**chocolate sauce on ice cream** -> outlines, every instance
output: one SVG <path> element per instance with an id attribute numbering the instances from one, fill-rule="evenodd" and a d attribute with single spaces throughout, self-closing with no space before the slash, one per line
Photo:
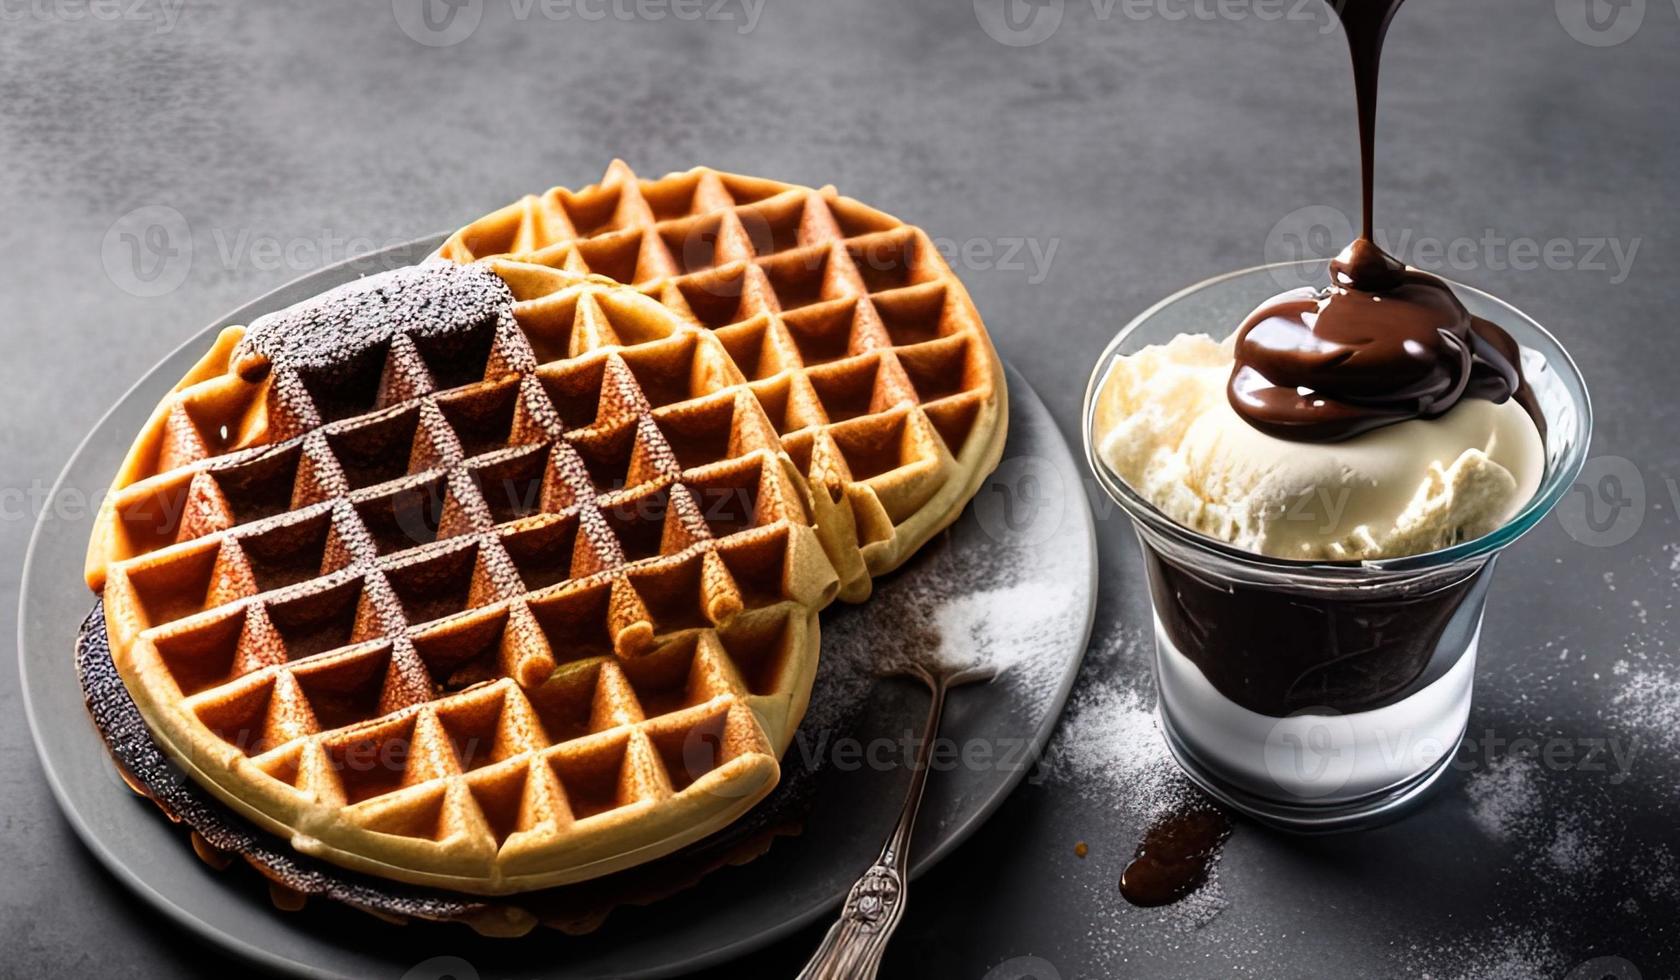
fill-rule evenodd
<path id="1" fill-rule="evenodd" d="M 1438 418 L 1468 396 L 1501 402 L 1523 391 L 1516 344 L 1501 328 L 1468 312 L 1446 284 L 1430 274 L 1402 267 L 1367 238 L 1360 238 L 1331 263 L 1332 286 L 1321 289 L 1302 288 L 1274 297 L 1249 316 L 1240 328 L 1235 347 L 1235 364 L 1228 390 L 1232 406 L 1249 424 L 1276 437 L 1298 441 L 1333 442 L 1410 418 Z M 1538 426 L 1539 414 L 1524 403 Z"/>
<path id="2" fill-rule="evenodd" d="M 1268 300 L 1245 320 L 1238 332 L 1228 394 L 1233 409 L 1252 426 L 1274 436 L 1297 441 L 1334 442 L 1407 419 L 1440 417 L 1466 397 L 1502 402 L 1514 395 L 1540 426 L 1541 418 L 1523 386 L 1517 345 L 1500 327 L 1470 314 L 1442 279 L 1405 266 L 1373 241 L 1374 146 L 1378 72 L 1384 35 L 1402 0 L 1341 0 L 1333 4 L 1347 33 L 1353 63 L 1361 148 L 1363 225 L 1360 236 L 1331 262 L 1328 287 L 1295 289 Z"/>

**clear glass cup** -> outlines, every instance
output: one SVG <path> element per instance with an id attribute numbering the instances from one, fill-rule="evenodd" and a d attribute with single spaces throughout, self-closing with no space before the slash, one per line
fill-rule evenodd
<path id="1" fill-rule="evenodd" d="M 1488 584 L 1497 555 L 1546 516 L 1566 492 L 1582 468 L 1591 428 L 1591 408 L 1583 380 L 1564 348 L 1529 316 L 1486 292 L 1450 283 L 1468 310 L 1505 328 L 1522 348 L 1522 367 L 1547 423 L 1545 471 L 1534 497 L 1507 523 L 1490 534 L 1425 554 L 1373 561 L 1337 563 L 1285 560 L 1244 551 L 1176 524 L 1122 481 L 1097 455 L 1093 421 L 1097 393 L 1116 358 L 1185 333 L 1227 334 L 1260 303 L 1288 287 L 1328 282 L 1326 260 L 1271 264 L 1213 278 L 1166 297 L 1125 326 L 1099 357 L 1086 391 L 1082 425 L 1086 455 L 1097 480 L 1134 521 L 1143 551 L 1154 613 L 1158 714 L 1166 742 L 1181 767 L 1202 789 L 1229 806 L 1272 825 L 1304 831 L 1349 829 L 1391 818 L 1424 793 L 1446 769 L 1465 730 Z"/>

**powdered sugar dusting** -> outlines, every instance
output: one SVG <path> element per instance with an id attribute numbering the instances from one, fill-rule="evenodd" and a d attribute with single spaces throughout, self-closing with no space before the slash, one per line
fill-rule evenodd
<path id="1" fill-rule="evenodd" d="M 1060 724 L 1047 759 L 1050 777 L 1060 792 L 1075 792 L 1103 801 L 1117 818 L 1104 826 L 1105 841 L 1096 842 L 1090 858 L 1080 861 L 1072 884 L 1085 890 L 1092 915 L 1088 946 L 1102 956 L 1109 971 L 1125 973 L 1132 956 L 1173 955 L 1183 950 L 1229 906 L 1216 854 L 1205 880 L 1193 893 L 1170 905 L 1148 909 L 1129 906 L 1118 892 L 1118 876 L 1150 825 L 1174 812 L 1206 801 L 1172 760 L 1157 724 L 1148 664 L 1149 636 L 1138 629 L 1116 630 L 1087 657 L 1086 679 Z M 1264 938 L 1226 929 L 1219 942 L 1259 942 Z M 1126 925 L 1132 916 L 1151 916 L 1157 925 L 1141 930 Z M 1251 955 L 1249 965 L 1259 975 L 1270 975 L 1272 970 Z"/>
<path id="2" fill-rule="evenodd" d="M 997 671 L 991 685 L 1006 685 L 1012 726 L 1037 726 L 1050 710 L 1084 636 L 1090 607 L 1090 547 L 1083 522 L 1070 522 L 1044 540 L 1010 537 L 1008 528 L 981 523 L 971 509 L 947 532 L 935 538 L 899 570 L 876 580 L 869 600 L 858 605 L 835 604 L 822 614 L 819 669 L 799 738 L 809 741 L 851 733 L 870 701 L 880 677 L 894 672 L 919 643 L 918 656 L 931 654 L 949 665 L 988 665 Z M 959 690 L 953 698 L 972 696 Z"/>
<path id="3" fill-rule="evenodd" d="M 1646 858 L 1642 883 L 1647 896 L 1652 899 L 1672 902 L 1680 898 L 1680 861 L 1668 845 L 1659 845 L 1651 849 Z"/>
<path id="4" fill-rule="evenodd" d="M 269 357 L 278 365 L 316 369 L 344 367 L 362 353 L 387 345 L 400 332 L 419 338 L 450 336 L 500 322 L 512 328 L 513 295 L 507 284 L 486 267 L 435 262 L 394 270 L 354 280 L 285 309 L 262 316 L 251 325 L 240 345 L 241 351 L 254 351 Z"/>
<path id="5" fill-rule="evenodd" d="M 877 581 L 873 596 L 859 609 L 841 609 L 824 619 L 823 654 L 839 688 L 812 699 L 813 725 L 831 723 L 865 692 L 875 677 L 891 671 L 907 657 L 917 629 L 937 635 L 937 659 L 953 666 L 988 666 L 998 671 L 994 683 L 1010 684 L 1012 698 L 1035 712 L 1044 711 L 1059 689 L 1071 648 L 1083 636 L 1090 596 L 1079 569 L 1086 557 L 1081 553 L 1051 546 L 1030 548 L 996 540 L 967 519 L 947 536 L 931 543 L 901 571 Z"/>
<path id="6" fill-rule="evenodd" d="M 1471 819 L 1489 838 L 1508 848 L 1526 873 L 1549 882 L 1559 894 L 1577 894 L 1602 868 L 1606 845 L 1602 820 L 1590 822 L 1578 813 L 1558 814 L 1558 806 L 1547 804 L 1543 790 L 1548 773 L 1532 755 L 1513 755 L 1498 759 L 1470 776 L 1467 786 Z"/>
<path id="7" fill-rule="evenodd" d="M 1413 945 L 1409 951 L 1412 970 L 1422 980 L 1532 980 L 1536 978 L 1560 976 L 1568 964 L 1549 936 L 1543 930 L 1500 927 L 1492 930 L 1437 943 Z"/>
<path id="8" fill-rule="evenodd" d="M 1471 818 L 1488 836 L 1503 842 L 1519 833 L 1528 831 L 1542 816 L 1541 799 L 1537 782 L 1537 766 L 1531 759 L 1520 756 L 1508 756 L 1495 761 L 1472 775 L 1467 787 Z"/>
<path id="9" fill-rule="evenodd" d="M 1122 682 L 1107 682 L 1088 687 L 1073 703 L 1059 731 L 1053 756 L 1056 774 L 1071 783 L 1102 792 L 1119 809 L 1144 826 L 1176 808 L 1195 802 L 1200 795 L 1171 759 L 1160 734 L 1149 696 Z"/>
<path id="10" fill-rule="evenodd" d="M 1627 671 L 1625 663 L 1619 663 L 1614 673 L 1626 677 L 1626 683 L 1613 699 L 1623 721 L 1640 732 L 1643 737 L 1668 750 L 1680 749 L 1680 678 L 1673 674 L 1649 670 Z"/>
<path id="11" fill-rule="evenodd" d="M 1121 681 L 1095 685 L 1084 692 L 1073 704 L 1059 732 L 1052 758 L 1058 777 L 1085 792 L 1097 792 L 1127 818 L 1122 825 L 1139 840 L 1146 827 L 1178 810 L 1206 803 L 1204 798 L 1172 760 L 1162 740 L 1149 694 Z M 1177 902 L 1150 911 L 1178 931 L 1195 930 L 1207 925 L 1229 905 L 1219 879 L 1220 847 L 1204 882 L 1196 891 Z M 1121 836 L 1118 844 L 1124 851 L 1135 843 Z M 1103 882 L 1104 891 L 1115 889 L 1115 882 Z M 1107 902 L 1120 907 L 1116 893 Z"/>
<path id="12" fill-rule="evenodd" d="M 1064 590 L 1046 582 L 1036 580 L 954 597 L 936 606 L 932 620 L 941 637 L 940 657 L 951 664 L 987 667 L 1002 673 L 1013 670 L 1033 673 L 1034 666 L 1060 667 L 1059 663 L 1043 655 L 1047 628 L 1064 613 L 1068 598 Z"/>
<path id="13" fill-rule="evenodd" d="M 1222 846 L 1216 853 L 1205 880 L 1194 892 L 1177 902 L 1163 907 L 1159 910 L 1178 932 L 1191 932 L 1205 927 L 1223 912 L 1229 905 L 1220 877 L 1219 862 L 1224 854 Z"/>
<path id="14" fill-rule="evenodd" d="M 1566 875 L 1576 875 L 1590 872 L 1597 867 L 1602 858 L 1604 848 L 1593 839 L 1578 817 L 1570 817 L 1557 827 L 1554 835 L 1546 850 L 1547 857 L 1556 869 Z"/>

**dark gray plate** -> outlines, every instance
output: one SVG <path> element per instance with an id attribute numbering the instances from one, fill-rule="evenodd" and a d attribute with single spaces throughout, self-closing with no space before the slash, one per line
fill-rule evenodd
<path id="1" fill-rule="evenodd" d="M 92 601 L 80 575 L 91 518 L 47 508 L 33 535 L 22 578 L 19 638 L 23 699 L 48 782 L 78 835 L 120 881 L 198 937 L 277 971 L 312 975 L 511 978 L 663 975 L 733 958 L 828 914 L 876 852 L 894 820 L 906 781 L 910 733 L 919 731 L 927 702 L 920 689 L 901 681 L 870 682 L 853 669 L 856 658 L 900 642 L 907 622 L 933 617 L 949 641 L 994 645 L 1011 665 L 995 683 L 955 692 L 942 728 L 951 745 L 936 756 L 919 825 L 913 874 L 924 872 L 967 838 L 1018 784 L 1042 749 L 1071 688 L 1091 628 L 1096 570 L 1093 527 L 1075 461 L 1041 401 L 1019 374 L 1009 369 L 1010 432 L 1003 463 L 943 543 L 937 541 L 899 572 L 880 581 L 869 603 L 825 611 L 822 623 L 824 659 L 810 715 L 784 760 L 785 779 L 802 774 L 815 794 L 803 834 L 779 841 L 758 861 L 714 873 L 695 888 L 646 908 L 620 910 L 595 934 L 579 938 L 541 930 L 521 940 L 485 940 L 461 926 L 392 926 L 352 910 L 316 901 L 300 913 L 278 913 L 258 876 L 238 867 L 215 873 L 195 857 L 182 831 L 122 786 L 85 711 L 71 656 L 76 632 Z M 50 499 L 77 492 L 96 502 L 146 415 L 203 351 L 213 333 L 365 274 L 419 261 L 442 241 L 437 235 L 312 273 L 233 312 L 167 356 L 111 409 L 74 453 Z M 834 711 L 837 702 L 855 702 L 854 711 Z"/>

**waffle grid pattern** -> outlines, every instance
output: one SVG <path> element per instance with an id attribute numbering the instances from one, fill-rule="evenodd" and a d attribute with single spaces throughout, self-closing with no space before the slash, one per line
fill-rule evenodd
<path id="1" fill-rule="evenodd" d="M 522 200 L 457 231 L 439 253 L 461 263 L 498 255 L 631 284 L 721 340 L 814 492 L 816 526 L 843 581 L 841 597 L 855 601 L 868 595 L 871 576 L 889 572 L 954 517 L 1001 453 L 1004 413 L 1001 368 L 970 298 L 923 231 L 825 188 L 820 190 L 702 169 L 644 181 L 617 161 L 601 183 L 575 192 L 560 187 Z"/>
<path id="2" fill-rule="evenodd" d="M 815 613 L 837 589 L 772 426 L 720 342 L 631 290 L 568 273 L 501 265 L 528 297 L 465 331 L 429 338 L 405 332 L 331 373 L 277 363 L 268 377 L 246 344 L 223 342 L 160 408 L 111 501 L 89 565 L 106 568 L 105 595 L 119 667 L 171 753 L 224 797 L 305 850 L 392 876 L 475 891 L 508 891 L 588 877 L 667 851 L 730 821 L 775 784 L 778 758 L 808 698 L 816 645 Z"/>

